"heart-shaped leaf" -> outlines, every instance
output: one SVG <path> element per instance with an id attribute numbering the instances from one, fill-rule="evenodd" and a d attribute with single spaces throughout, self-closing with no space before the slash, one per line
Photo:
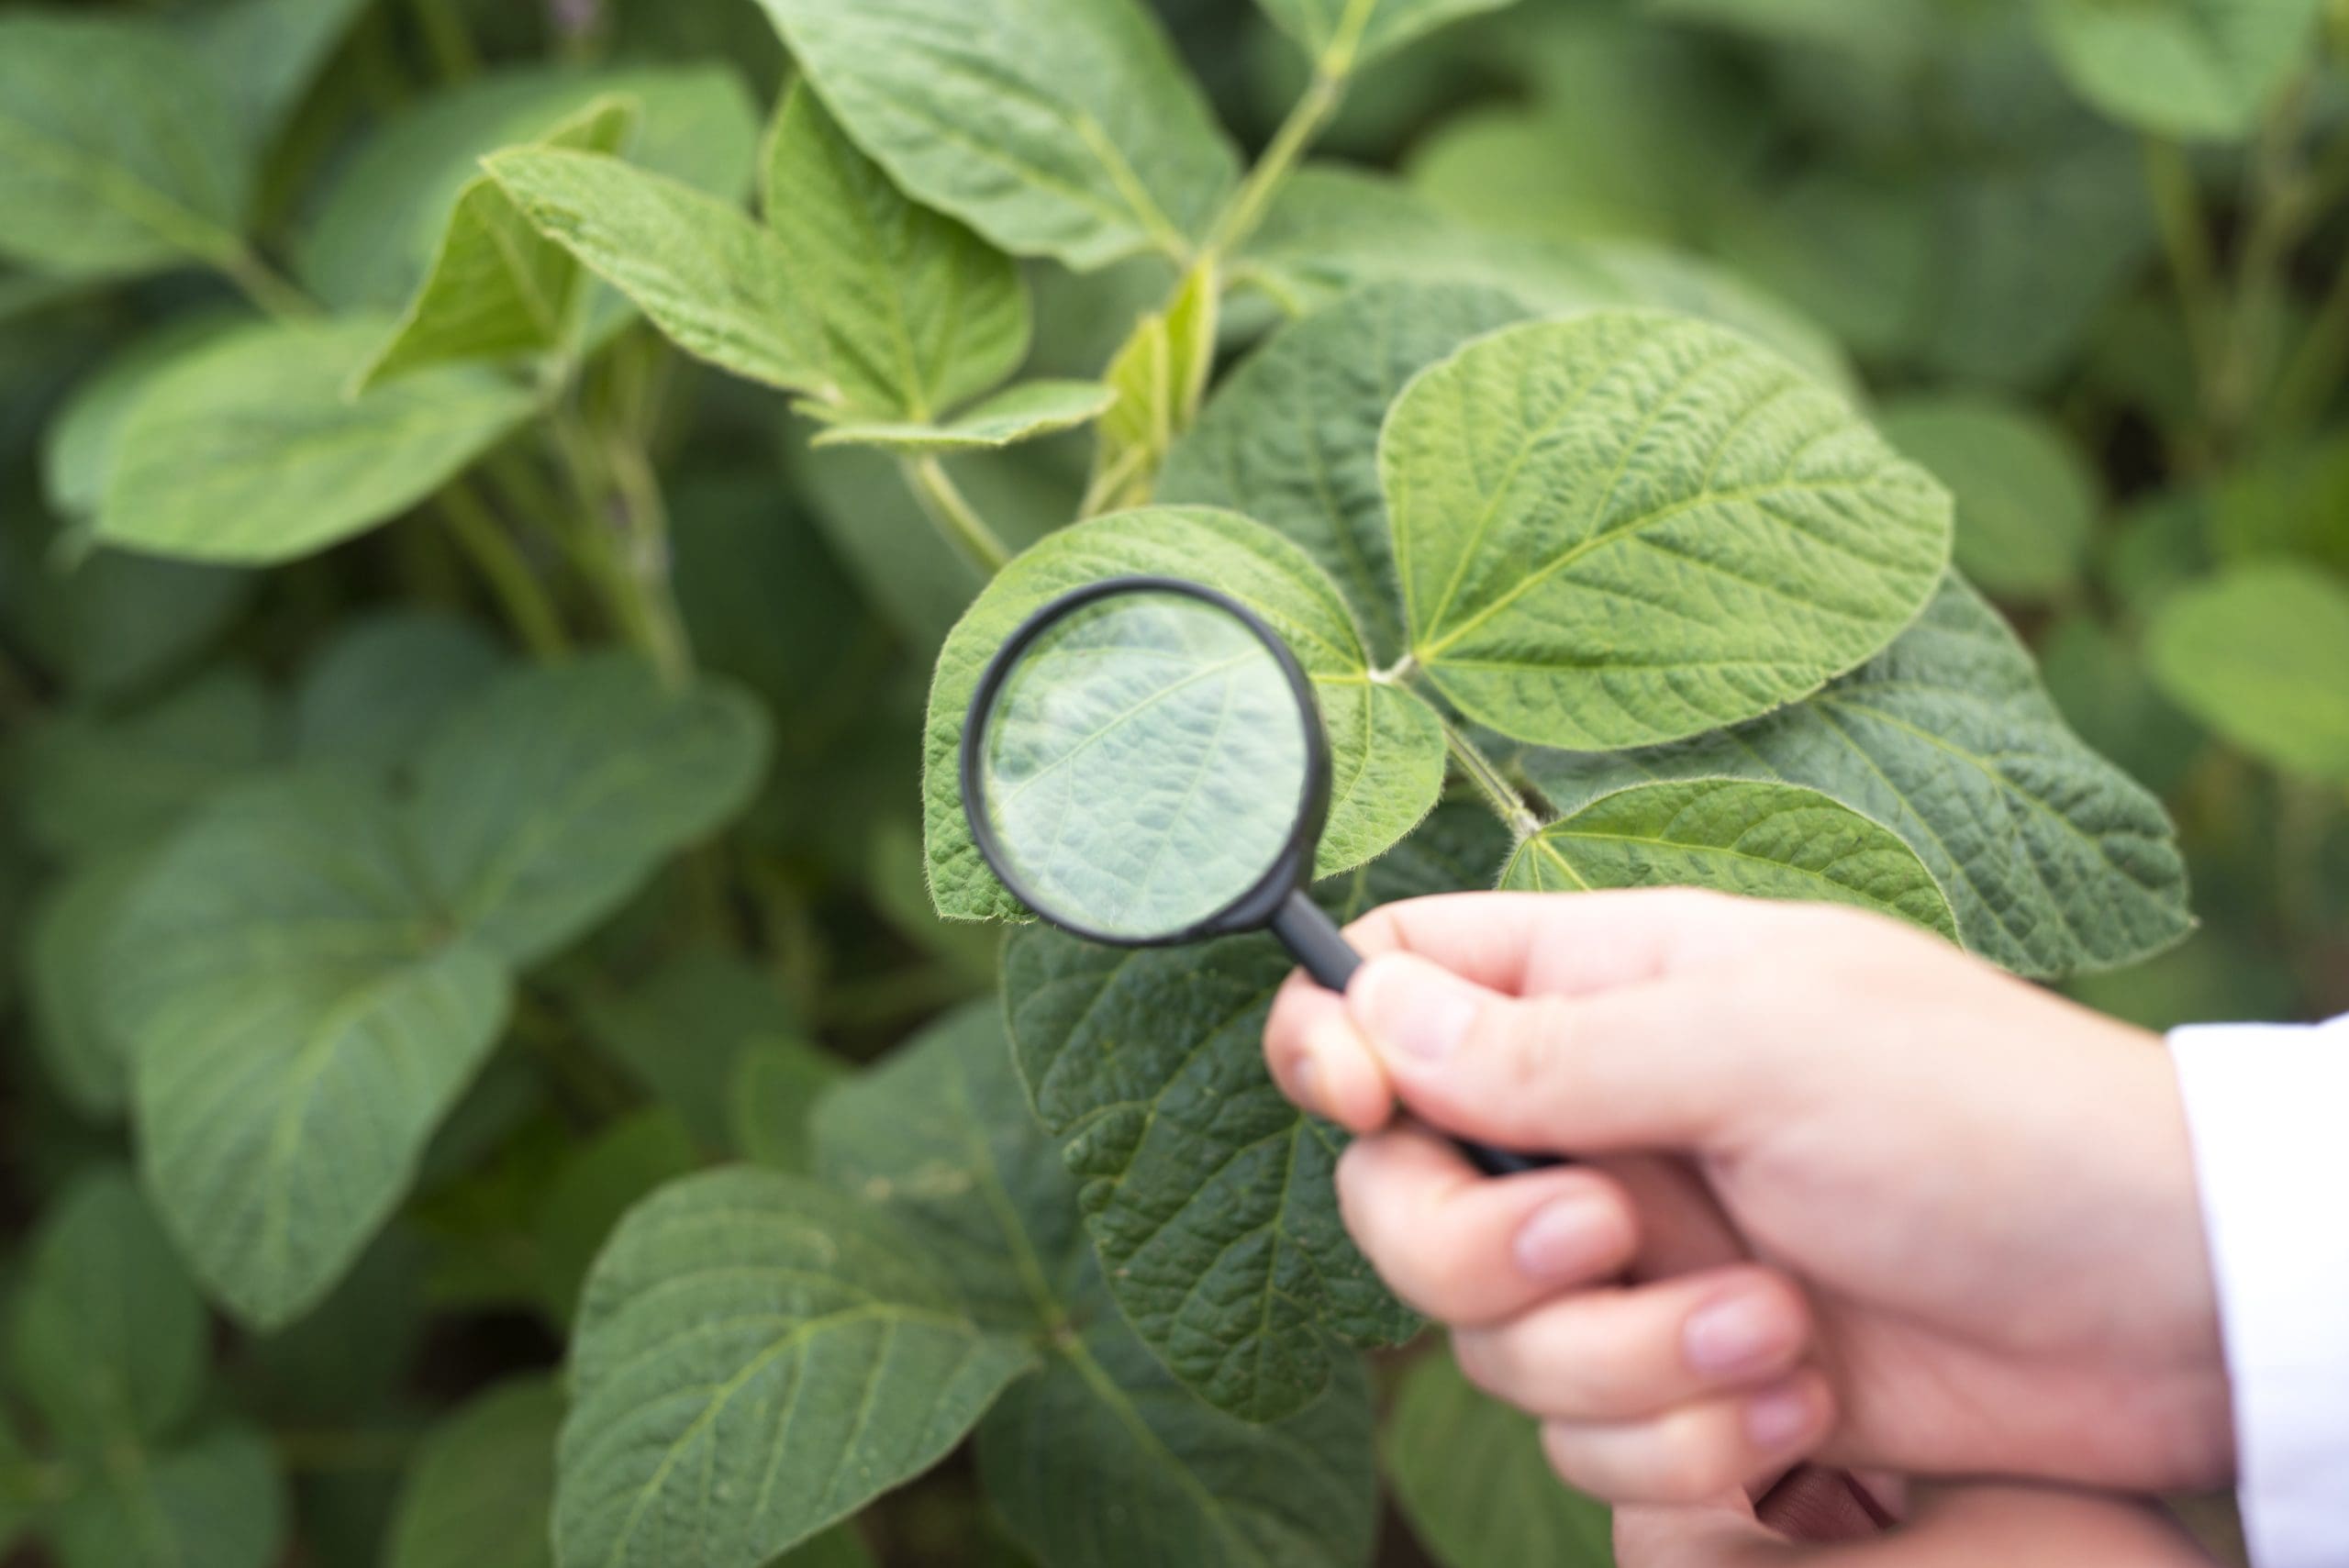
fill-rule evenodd
<path id="1" fill-rule="evenodd" d="M 2281 562 L 2242 564 L 2165 601 L 2152 629 L 2148 651 L 2161 689 L 2195 717 L 2265 762 L 2316 779 L 2349 779 L 2349 690 L 2341 678 L 2349 665 L 2349 587 L 2313 567 Z"/>
<path id="2" fill-rule="evenodd" d="M 492 361 L 552 350 L 562 345 L 576 327 L 584 278 L 573 254 L 542 239 L 504 189 L 487 175 L 481 175 L 461 193 L 424 282 L 389 339 L 354 379 L 355 393 L 420 367 L 461 361 Z M 607 96 L 574 113 L 537 142 L 537 146 L 605 155 L 618 152 L 634 132 L 640 112 L 632 100 Z"/>
<path id="3" fill-rule="evenodd" d="M 961 1440 L 1007 1384 L 1036 1364 L 1027 1341 L 981 1326 L 914 1239 L 873 1207 L 777 1173 L 736 1168 L 689 1178 L 664 1189 L 629 1213 L 597 1262 L 586 1286 L 571 1358 L 572 1408 L 561 1436 L 555 1515 L 556 1560 L 564 1568 L 667 1568 L 688 1562 L 718 1568 L 754 1568 L 934 1463 Z"/>
<path id="4" fill-rule="evenodd" d="M 1983 395 L 1913 395 L 1880 409 L 1876 421 L 1887 440 L 1948 485 L 1956 502 L 1955 562 L 1971 580 L 1999 597 L 2052 596 L 2073 585 L 2081 571 L 2099 503 L 2097 478 L 2062 428 L 2018 406 Z"/>
<path id="5" fill-rule="evenodd" d="M 1947 898 L 1923 862 L 1896 833 L 1814 790 L 1742 780 L 1715 779 L 1632 786 L 1594 800 L 1521 843 L 1503 874 L 1502 886 L 1515 890 L 1564 892 L 1669 885 L 1703 887 L 1749 896 L 1843 904 L 1901 918 L 1956 941 L 1956 925 Z"/>
<path id="6" fill-rule="evenodd" d="M 135 1447 L 171 1435 L 195 1410 L 206 1377 L 208 1345 L 204 1311 L 166 1238 L 127 1172 L 104 1168 L 73 1184 L 44 1217 L 9 1331 L 16 1385 L 39 1411 L 51 1437 L 86 1459 L 102 1455 L 113 1444 Z"/>
<path id="7" fill-rule="evenodd" d="M 985 664 L 1027 615 L 1070 589 L 1108 577 L 1138 574 L 1182 577 L 1224 590 L 1253 608 L 1282 636 L 1313 680 L 1330 747 L 1333 788 L 1318 863 L 1325 874 L 1360 864 L 1397 842 L 1432 806 L 1443 776 L 1443 742 L 1438 717 L 1416 696 L 1373 680 L 1359 632 L 1334 585 L 1304 552 L 1244 517 L 1205 509 L 1154 508 L 1113 515 L 1050 535 L 994 578 L 947 640 L 933 678 L 925 742 L 924 819 L 932 897 L 942 916 L 965 919 L 1016 917 L 1022 910 L 986 868 L 970 835 L 960 793 L 957 758 L 966 711 Z"/>
<path id="8" fill-rule="evenodd" d="M 1274 994 L 1295 962 L 1273 939 L 1249 936 L 1182 950 L 1116 950 L 1037 926 L 1014 933 L 1004 951 L 1004 996 L 1021 1073 L 1036 1107 L 1080 1183 L 1079 1196 L 1108 1288 L 1153 1354 L 1208 1402 L 1252 1421 L 1276 1420 L 1306 1408 L 1328 1385 L 1336 1353 L 1331 1336 L 1364 1345 L 1396 1342 L 1414 1330 L 1415 1318 L 1389 1297 L 1345 1237 L 1330 1177 L 1344 1135 L 1296 1111 L 1271 1082 L 1262 1062 L 1262 1029 Z M 1345 919 L 1394 898 L 1489 886 L 1507 851 L 1506 835 L 1475 807 L 1444 809 L 1394 853 L 1323 887 L 1324 899 Z"/>
<path id="9" fill-rule="evenodd" d="M 1368 1561 L 1375 1518 L 1367 1383 L 1354 1359 L 1338 1358 L 1328 1393 L 1297 1414 L 1267 1426 L 1250 1425 L 1201 1402 L 1158 1364 L 1106 1298 L 1079 1229 L 1075 1186 L 1053 1142 L 1034 1121 L 996 1009 L 974 1005 L 922 1034 L 874 1073 L 831 1095 L 820 1110 L 821 1165 L 827 1178 L 888 1208 L 953 1274 L 984 1318 L 1047 1338 L 1043 1369 L 1010 1386 L 977 1429 L 980 1482 L 1013 1532 L 1046 1568 L 1097 1568 L 1107 1562 L 1178 1568 L 1208 1562 L 1262 1568 L 1353 1568 Z"/>
<path id="10" fill-rule="evenodd" d="M 828 383 L 836 389 L 841 417 L 927 423 L 1005 381 L 1026 355 L 1030 331 L 1030 301 L 1015 265 L 959 222 L 913 204 L 850 141 L 805 84 L 796 84 L 783 102 L 769 144 L 763 183 L 764 218 L 790 251 L 791 287 L 822 325 Z"/>
<path id="11" fill-rule="evenodd" d="M 1698 321 L 1644 313 L 1601 313 L 1505 330 L 1472 344 L 1415 381 L 1390 414 L 1379 451 L 1413 660 L 1462 711 L 1515 739 L 1592 750 L 1629 747 L 1697 734 L 1751 717 L 1801 696 L 1877 651 L 1917 615 L 1939 581 L 1950 551 L 1951 502 L 1925 473 L 1898 458 L 1846 405 L 1746 339 Z"/>
<path id="12" fill-rule="evenodd" d="M 126 418 L 98 516 L 97 537 L 150 553 L 200 560 L 271 564 L 308 555 L 408 511 L 473 463 L 530 416 L 535 401 L 524 389 L 484 369 L 452 365 L 420 372 L 352 399 L 346 395 L 353 376 L 384 339 L 384 324 L 359 318 L 326 326 L 269 325 L 242 330 L 174 363 L 150 384 Z"/>
<path id="13" fill-rule="evenodd" d="M 1094 268 L 1142 250 L 1186 255 L 1234 181 L 1236 158 L 1201 93 L 1186 74 L 1155 20 L 1137 0 L 1092 0 L 1044 8 L 1012 0 L 761 0 L 801 68 L 845 129 L 917 201 L 956 217 L 1013 254 L 1052 256 L 1077 269 Z"/>
<path id="14" fill-rule="evenodd" d="M 253 177 L 251 151 L 228 103 L 194 54 L 156 23 L 114 15 L 17 13 L 0 19 L 0 253 L 39 270 L 89 274 L 138 272 L 197 259 L 225 263 L 243 254 L 242 228 Z"/>
<path id="15" fill-rule="evenodd" d="M 1975 592 L 1953 576 L 1919 622 L 1877 658 L 1806 703 L 1747 726 L 1673 747 L 1612 757 L 1574 757 L 1538 751 L 1525 753 L 1525 767 L 1556 808 L 1569 813 L 1592 797 L 1643 780 L 1729 777 L 1778 782 L 1820 790 L 1898 833 L 1925 862 L 1950 900 L 1968 948 L 2016 973 L 2043 977 L 2122 966 L 2172 945 L 2190 929 L 2185 869 L 2161 804 L 2076 739 L 2040 684 L 2026 650 Z"/>
<path id="16" fill-rule="evenodd" d="M 2105 0 L 2038 0 L 2034 9 L 2042 35 L 2072 84 L 2091 104 L 2132 126 L 2169 137 L 2236 139 L 2256 128 L 2261 110 L 2310 53 L 2323 0 L 2141 0 L 2123 6 Z"/>

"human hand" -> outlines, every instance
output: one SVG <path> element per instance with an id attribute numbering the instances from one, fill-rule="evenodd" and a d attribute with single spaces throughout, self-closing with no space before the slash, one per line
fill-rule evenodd
<path id="1" fill-rule="evenodd" d="M 2215 1568 L 2213 1562 L 2172 1524 L 2144 1506 L 2038 1487 L 1972 1486 L 1923 1504 L 1908 1527 L 1862 1542 L 1826 1546 L 1805 1545 L 1761 1525 L 1741 1495 L 1688 1507 L 1628 1507 L 1615 1516 L 1617 1568 L 1977 1568 L 1991 1562 L 2005 1568 Z"/>
<path id="2" fill-rule="evenodd" d="M 1661 891 L 1571 895 L 1467 895 L 1387 906 L 1350 933 L 1370 961 L 1344 998 L 1293 979 L 1266 1027 L 1267 1061 L 1292 1099 L 1362 1135 L 1339 1167 L 1347 1227 L 1397 1295 L 1451 1326 L 1463 1369 L 1492 1393 L 1542 1417 L 1552 1463 L 1569 1483 L 1616 1503 L 1688 1503 L 1767 1478 L 1802 1458 L 1907 1473 L 2030 1475 L 2133 1490 L 2215 1484 L 2232 1472 L 2232 1422 L 2187 1131 L 2170 1066 L 2154 1038 L 2049 995 L 1906 928 L 1851 911 Z M 1508 1148 L 1570 1152 L 1591 1163 L 1490 1182 L 1427 1127 Z"/>

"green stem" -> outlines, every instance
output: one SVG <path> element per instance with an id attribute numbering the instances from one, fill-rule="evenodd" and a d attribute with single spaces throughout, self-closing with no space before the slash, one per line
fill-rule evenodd
<path id="1" fill-rule="evenodd" d="M 648 657 L 670 684 L 682 684 L 691 673 L 692 658 L 669 585 L 667 511 L 641 451 L 618 442 L 600 448 L 574 409 L 558 404 L 548 423 L 555 451 L 577 501 L 580 522 L 574 535 L 575 556 L 597 588 L 614 622 L 629 643 Z"/>
<path id="2" fill-rule="evenodd" d="M 412 7 L 437 71 L 446 83 L 462 82 L 479 73 L 482 61 L 461 15 L 448 0 L 412 0 Z"/>
<path id="3" fill-rule="evenodd" d="M 934 524 L 988 577 L 1000 571 L 1011 560 L 1011 553 L 1001 539 L 963 495 L 936 458 L 907 459 L 901 466 L 907 481 Z"/>
<path id="4" fill-rule="evenodd" d="M 2345 259 L 2321 305 L 2303 330 L 2299 347 L 2278 380 L 2273 408 L 2276 422 L 2287 429 L 2297 429 L 2321 417 L 2329 395 L 2336 390 L 2344 370 L 2349 370 L 2349 259 Z"/>
<path id="5" fill-rule="evenodd" d="M 317 318 L 321 313 L 318 306 L 306 294 L 276 272 L 250 250 L 240 246 L 214 259 L 217 269 L 258 308 L 276 321 L 295 321 Z"/>
<path id="6" fill-rule="evenodd" d="M 2224 350 L 2223 304 L 2216 281 L 2216 267 L 2192 172 L 2181 149 L 2173 141 L 2149 137 L 2143 143 L 2146 177 L 2176 287 L 2188 342 L 2206 406 L 2212 400 Z"/>
<path id="7" fill-rule="evenodd" d="M 568 653 L 569 644 L 559 617 L 532 568 L 507 535 L 495 514 L 462 478 L 443 488 L 437 500 L 455 539 L 490 585 L 508 620 L 533 655 L 542 660 L 559 659 Z"/>
<path id="8" fill-rule="evenodd" d="M 1345 72 L 1324 67 L 1317 72 L 1309 86 L 1277 131 L 1248 177 L 1218 220 L 1204 248 L 1203 260 L 1210 264 L 1233 254 L 1253 235 L 1284 184 L 1342 104 L 1348 82 Z"/>
<path id="9" fill-rule="evenodd" d="M 1542 821 L 1498 768 L 1449 717 L 1442 719 L 1447 749 L 1456 764 L 1520 841 L 1532 837 L 1541 830 Z"/>
<path id="10" fill-rule="evenodd" d="M 2268 333 L 2283 293 L 2285 266 L 2310 215 L 2297 168 L 2298 135 L 2310 83 L 2305 74 L 2281 94 L 2261 129 L 2251 182 L 2253 206 L 2237 271 L 2225 345 L 2212 389 L 2210 414 L 2215 434 L 2223 450 L 2247 426 L 2266 388 Z"/>

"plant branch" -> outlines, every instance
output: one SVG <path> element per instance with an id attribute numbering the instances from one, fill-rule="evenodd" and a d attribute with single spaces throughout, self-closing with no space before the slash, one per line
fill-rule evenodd
<path id="1" fill-rule="evenodd" d="M 1456 764 L 1520 841 L 1532 837 L 1542 829 L 1542 821 L 1494 762 L 1449 717 L 1441 717 L 1447 749 Z"/>
<path id="2" fill-rule="evenodd" d="M 992 577 L 1012 559 L 1009 550 L 958 488 L 937 458 L 904 460 L 900 471 L 933 523 L 984 573 Z"/>
<path id="3" fill-rule="evenodd" d="M 487 582 L 510 624 L 534 656 L 541 660 L 559 659 L 569 651 L 569 643 L 559 617 L 532 568 L 509 538 L 496 515 L 462 478 L 445 486 L 437 501 L 454 538 Z"/>
<path id="4" fill-rule="evenodd" d="M 652 662 L 669 684 L 682 684 L 692 671 L 692 655 L 670 585 L 667 511 L 648 458 L 633 439 L 618 439 L 599 445 L 575 409 L 563 401 L 552 408 L 548 426 L 556 455 L 578 503 L 581 522 L 574 535 L 576 556 L 628 641 Z"/>
<path id="5" fill-rule="evenodd" d="M 309 296 L 267 264 L 257 253 L 240 244 L 214 258 L 215 268 L 262 313 L 278 321 L 315 320 L 321 313 L 319 307 Z"/>
<path id="6" fill-rule="evenodd" d="M 461 15 L 449 0 L 412 0 L 412 8 L 437 71 L 446 83 L 465 81 L 481 72 L 481 59 Z"/>
<path id="7" fill-rule="evenodd" d="M 1349 80 L 1343 70 L 1325 67 L 1317 71 L 1309 86 L 1277 131 L 1248 177 L 1219 217 L 1204 248 L 1202 261 L 1211 265 L 1234 253 L 1254 234 L 1279 192 L 1342 103 Z"/>

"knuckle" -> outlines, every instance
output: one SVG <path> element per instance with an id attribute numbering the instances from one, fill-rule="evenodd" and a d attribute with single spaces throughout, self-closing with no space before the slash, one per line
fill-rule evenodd
<path id="1" fill-rule="evenodd" d="M 1536 995 L 1496 1008 L 1495 1029 L 1499 1037 L 1496 1052 L 1504 1087 L 1514 1095 L 1531 1093 L 1554 1082 L 1564 1065 L 1573 1031 L 1571 1005 L 1564 998 L 1552 995 Z"/>

